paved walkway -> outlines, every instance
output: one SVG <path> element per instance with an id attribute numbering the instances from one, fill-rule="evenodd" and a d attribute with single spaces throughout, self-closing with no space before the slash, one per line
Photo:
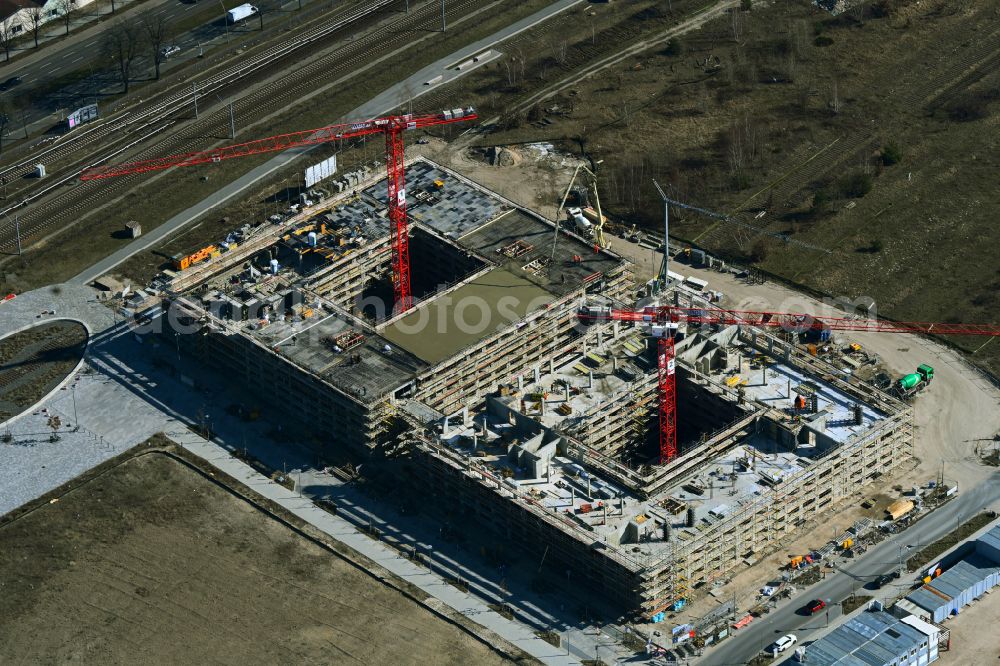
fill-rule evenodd
<path id="1" fill-rule="evenodd" d="M 585 0 L 559 0 L 547 7 L 487 37 L 465 47 L 427 66 L 382 92 L 347 114 L 348 118 L 360 119 L 380 116 L 425 93 L 458 78 L 474 69 L 448 70 L 449 66 L 480 54 L 498 43 L 530 28 L 573 6 L 580 4 Z M 85 284 L 113 269 L 135 254 L 157 244 L 208 212 L 231 201 L 261 180 L 292 163 L 295 159 L 310 152 L 314 147 L 293 149 L 283 152 L 151 230 L 123 248 L 74 277 L 71 282 Z M 438 76 L 442 77 L 430 86 L 424 84 Z M 330 119 L 331 124 L 339 119 Z"/>

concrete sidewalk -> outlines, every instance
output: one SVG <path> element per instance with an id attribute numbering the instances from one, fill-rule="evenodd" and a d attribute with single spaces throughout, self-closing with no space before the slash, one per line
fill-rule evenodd
<path id="1" fill-rule="evenodd" d="M 266 478 L 219 446 L 202 438 L 182 426 L 166 435 L 193 454 L 209 462 L 256 492 L 398 576 L 421 589 L 447 606 L 475 621 L 546 664 L 568 665 L 581 663 L 565 651 L 537 638 L 529 628 L 505 618 L 492 610 L 482 600 L 461 591 L 430 571 L 401 556 L 397 551 L 361 533 L 350 523 L 317 507 L 308 497 L 304 497 Z"/>

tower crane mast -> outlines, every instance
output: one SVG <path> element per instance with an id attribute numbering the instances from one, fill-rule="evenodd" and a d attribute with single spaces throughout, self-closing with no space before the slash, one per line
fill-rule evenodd
<path id="1" fill-rule="evenodd" d="M 404 173 L 404 131 L 473 120 L 478 117 L 474 109 L 470 106 L 426 115 L 405 114 L 331 125 L 316 129 L 299 131 L 203 151 L 85 169 L 80 176 L 81 182 L 188 166 L 216 163 L 224 160 L 366 136 L 380 133 L 385 135 L 389 222 L 392 254 L 392 271 L 396 312 L 404 312 L 412 308 L 413 300 L 411 288 Z"/>
<path id="2" fill-rule="evenodd" d="M 899 322 L 887 320 L 834 317 L 818 317 L 812 314 L 800 313 L 733 310 L 706 307 L 702 308 L 677 307 L 667 305 L 635 309 L 585 306 L 577 313 L 580 319 L 586 321 L 621 321 L 642 322 L 651 324 L 654 336 L 658 338 L 657 356 L 660 429 L 660 464 L 667 464 L 678 456 L 676 433 L 676 361 L 674 353 L 674 334 L 680 323 L 700 325 L 741 325 L 765 328 L 781 328 L 790 332 L 800 333 L 812 330 L 832 330 L 881 333 L 1000 336 L 1000 325 L 986 324 L 961 324 L 918 322 Z"/>

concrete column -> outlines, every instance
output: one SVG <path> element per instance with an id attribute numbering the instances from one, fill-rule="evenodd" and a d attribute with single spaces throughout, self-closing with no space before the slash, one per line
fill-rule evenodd
<path id="1" fill-rule="evenodd" d="M 591 480 L 589 476 L 588 475 L 587 482 L 587 493 L 588 499 L 592 499 Z"/>
<path id="2" fill-rule="evenodd" d="M 467 427 L 469 424 L 469 410 L 467 406 L 462 409 L 462 421 L 463 427 Z"/>
<path id="3" fill-rule="evenodd" d="M 598 330 L 597 335 L 597 344 L 599 349 L 604 347 L 604 341 L 603 330 Z"/>
<path id="4" fill-rule="evenodd" d="M 478 440 L 479 436 L 478 433 L 474 432 L 473 435 L 473 450 L 475 451 L 478 447 Z"/>
<path id="5" fill-rule="evenodd" d="M 575 487 L 570 486 L 571 493 L 570 506 L 571 510 L 574 507 L 575 503 Z"/>
<path id="6" fill-rule="evenodd" d="M 588 384 L 587 388 L 592 390 L 593 386 L 593 371 L 588 371 Z"/>
<path id="7" fill-rule="evenodd" d="M 523 376 L 518 374 L 517 379 L 517 384 L 518 390 L 519 392 L 523 392 Z"/>
<path id="8" fill-rule="evenodd" d="M 613 338 L 617 340 L 620 335 L 620 321 L 614 320 L 612 324 Z"/>
<path id="9" fill-rule="evenodd" d="M 550 358 L 548 362 L 549 370 L 549 374 L 555 374 L 554 362 L 554 358 Z"/>
<path id="10" fill-rule="evenodd" d="M 617 356 L 613 356 L 612 358 L 613 362 L 613 372 L 617 372 L 619 368 L 619 360 Z"/>
<path id="11" fill-rule="evenodd" d="M 445 415 L 443 422 L 442 436 L 447 437 L 449 433 L 449 417 Z"/>
<path id="12" fill-rule="evenodd" d="M 564 384 L 564 398 L 565 402 L 569 402 L 570 398 L 570 389 L 568 384 Z"/>
<path id="13" fill-rule="evenodd" d="M 534 383 L 537 383 L 536 384 L 540 382 L 540 371 L 538 367 L 533 368 L 533 373 Z"/>

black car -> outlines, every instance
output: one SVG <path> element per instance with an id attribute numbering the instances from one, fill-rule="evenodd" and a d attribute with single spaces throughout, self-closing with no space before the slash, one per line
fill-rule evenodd
<path id="1" fill-rule="evenodd" d="M 2 83 L 0 83 L 0 91 L 7 91 L 18 85 L 22 82 L 23 78 L 19 76 L 15 76 L 8 79 Z"/>
<path id="2" fill-rule="evenodd" d="M 895 578 L 890 574 L 885 574 L 878 576 L 872 581 L 872 585 L 874 589 L 879 589 L 890 583 Z"/>

